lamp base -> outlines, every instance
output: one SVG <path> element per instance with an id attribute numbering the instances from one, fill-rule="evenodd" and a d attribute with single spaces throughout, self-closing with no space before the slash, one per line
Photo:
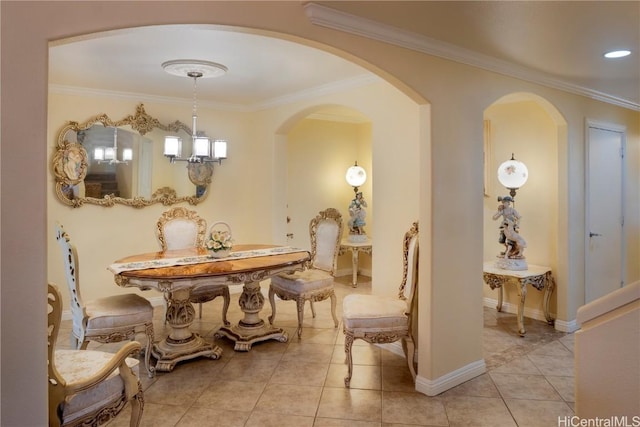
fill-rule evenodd
<path id="1" fill-rule="evenodd" d="M 366 234 L 351 234 L 351 232 L 348 236 L 348 241 L 352 243 L 364 243 L 368 241 L 368 238 Z"/>
<path id="2" fill-rule="evenodd" d="M 506 270 L 517 271 L 528 270 L 528 265 L 526 259 L 522 258 L 516 259 L 504 258 L 503 256 L 499 256 L 495 263 L 495 267 Z"/>

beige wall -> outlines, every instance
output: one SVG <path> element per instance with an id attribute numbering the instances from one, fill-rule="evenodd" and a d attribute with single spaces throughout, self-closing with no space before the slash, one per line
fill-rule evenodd
<path id="1" fill-rule="evenodd" d="M 303 119 L 288 133 L 287 154 L 288 177 L 287 182 L 287 196 L 288 217 L 292 219 L 288 226 L 288 231 L 294 235 L 289 242 L 292 246 L 309 248 L 309 220 L 321 210 L 330 207 L 338 209 L 343 217 L 343 237 L 347 237 L 349 216 L 348 207 L 354 196 L 353 188 L 346 183 L 345 172 L 355 161 L 367 171 L 368 179 L 360 188 L 368 204 L 365 229 L 370 237 L 373 224 L 373 203 L 371 185 L 373 174 L 371 167 L 371 123 L 360 123 L 311 119 Z M 350 274 L 351 264 L 351 253 L 338 257 L 338 275 Z M 371 257 L 363 254 L 359 267 L 371 272 Z"/>
<path id="2" fill-rule="evenodd" d="M 269 225 L 275 234 L 274 241 L 284 243 L 283 238 L 287 232 L 286 218 L 287 158 L 286 150 L 289 133 L 300 120 L 314 112 L 337 105 L 355 110 L 371 121 L 371 136 L 364 139 L 370 139 L 371 153 L 362 150 L 364 167 L 371 165 L 371 180 L 364 185 L 365 192 L 370 186 L 369 211 L 374 221 L 366 228 L 376 240 L 372 266 L 373 288 L 378 293 L 392 294 L 399 285 L 398 281 L 402 271 L 401 239 L 406 231 L 419 216 L 420 162 L 419 108 L 413 101 L 386 82 L 379 81 L 367 86 L 286 105 L 260 112 L 254 124 L 254 131 L 263 135 L 275 135 L 272 156 L 263 160 L 272 159 L 273 189 L 273 199 L 264 200 L 265 206 L 271 203 L 273 210 L 273 222 Z M 337 172 L 336 182 L 344 182 L 344 172 Z M 376 263 L 378 257 L 385 262 Z M 356 159 L 346 159 L 349 163 Z M 343 191 L 350 192 L 348 186 Z"/>
<path id="3" fill-rule="evenodd" d="M 312 40 L 315 45 L 355 60 L 397 85 L 419 104 L 413 115 L 420 125 L 404 130 L 419 141 L 419 147 L 405 148 L 414 154 L 407 165 L 397 162 L 398 152 L 386 157 L 375 157 L 375 152 L 399 136 L 373 129 L 373 163 L 376 206 L 393 206 L 384 211 L 375 211 L 375 239 L 387 238 L 381 224 L 406 228 L 407 220 L 414 218 L 417 206 L 421 223 L 420 320 L 419 386 L 432 391 L 451 386 L 459 373 L 476 374 L 482 370 L 482 287 L 478 284 L 483 262 L 483 190 L 482 143 L 484 110 L 500 97 L 516 92 L 534 93 L 555 106 L 568 125 L 558 130 L 558 260 L 558 291 L 556 295 L 559 319 L 570 323 L 584 299 L 584 119 L 615 122 L 628 128 L 627 244 L 629 260 L 628 280 L 640 278 L 639 205 L 640 124 L 638 112 L 422 54 L 423 53 L 312 25 L 305 15 L 301 2 L 255 2 L 250 13 L 243 2 L 128 2 L 124 3 L 74 2 L 1 2 L 2 34 L 2 156 L 1 160 L 2 196 L 2 299 L 1 303 L 2 425 L 44 425 L 46 421 L 45 301 L 43 289 L 48 277 L 48 198 L 51 188 L 47 160 L 49 146 L 47 118 L 47 44 L 49 40 L 110 29 L 169 23 L 209 23 L 252 28 Z M 273 235 L 283 227 L 275 221 L 283 206 L 271 205 L 267 195 L 280 196 L 276 183 L 282 174 L 275 153 L 282 149 L 282 137 L 275 135 L 272 144 L 263 144 L 251 156 L 238 153 L 220 169 L 204 212 L 207 217 L 230 217 L 231 208 L 224 193 L 233 180 L 242 185 L 259 183 L 255 192 L 232 199 L 241 207 L 260 206 L 263 216 L 246 209 L 238 218 L 256 238 Z M 270 124 L 287 122 L 299 109 L 265 113 L 278 115 L 283 120 L 267 120 L 259 114 L 251 135 L 273 135 Z M 226 175 L 244 164 L 258 176 L 272 176 L 272 180 L 257 181 L 252 177 Z M 110 220 L 122 224 L 130 221 L 132 210 L 113 209 Z M 376 194 L 381 186 L 383 191 L 395 190 L 388 201 Z M 158 217 L 159 207 L 141 211 L 150 217 Z M 374 110 L 383 108 L 374 102 L 359 111 Z M 82 216 L 100 210 L 87 206 Z M 374 278 L 380 275 L 374 258 Z M 151 234 L 139 236 L 149 243 Z M 394 115 L 390 120 L 408 120 Z M 410 171 L 408 177 L 398 172 Z"/>

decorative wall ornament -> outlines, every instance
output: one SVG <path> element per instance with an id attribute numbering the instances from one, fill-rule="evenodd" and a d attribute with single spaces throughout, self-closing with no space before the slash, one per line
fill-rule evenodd
<path id="1" fill-rule="evenodd" d="M 164 124 L 146 112 L 143 104 L 138 104 L 135 113 L 119 120 L 114 120 L 104 113 L 92 117 L 85 122 L 69 121 L 58 134 L 55 151 L 52 157 L 51 165 L 55 180 L 55 194 L 63 204 L 76 208 L 88 204 L 110 207 L 119 204 L 140 208 L 158 203 L 168 206 L 177 203 L 186 202 L 192 205 L 196 205 L 201 202 L 206 194 L 206 189 L 211 182 L 212 168 L 206 165 L 188 168 L 187 176 L 196 187 L 193 195 L 183 196 L 178 196 L 175 190 L 169 187 L 157 188 L 149 198 L 139 196 L 128 198 L 120 197 L 116 194 L 107 194 L 102 197 L 92 197 L 86 196 L 84 186 L 89 168 L 89 160 L 87 151 L 79 140 L 78 134 L 89 129 L 94 125 L 99 124 L 105 127 L 119 128 L 123 126 L 129 126 L 134 131 L 143 136 L 156 129 L 167 132 L 176 133 L 182 131 L 188 135 L 192 133 L 190 127 L 180 121 Z"/>

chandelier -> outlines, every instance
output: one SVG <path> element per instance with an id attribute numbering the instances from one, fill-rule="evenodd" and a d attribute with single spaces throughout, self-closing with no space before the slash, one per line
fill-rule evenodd
<path id="1" fill-rule="evenodd" d="M 117 159 L 118 153 L 118 128 L 114 126 L 114 133 L 113 146 L 99 146 L 94 148 L 94 160 L 100 164 L 104 163 L 113 164 L 129 164 L 127 163 L 133 159 L 133 152 L 132 148 L 124 148 L 122 151 L 122 160 Z"/>
<path id="2" fill-rule="evenodd" d="M 193 79 L 193 100 L 192 123 L 192 131 L 191 140 L 192 144 L 190 157 L 182 158 L 182 139 L 178 136 L 166 136 L 164 146 L 164 154 L 172 164 L 177 161 L 186 161 L 190 163 L 201 163 L 218 162 L 220 165 L 222 160 L 227 158 L 227 140 L 219 139 L 212 140 L 203 134 L 198 134 L 197 127 L 197 79 L 217 77 L 225 74 L 228 69 L 223 65 L 211 61 L 193 60 L 173 60 L 162 63 L 162 66 L 165 71 L 170 74 L 182 77 L 188 77 Z"/>

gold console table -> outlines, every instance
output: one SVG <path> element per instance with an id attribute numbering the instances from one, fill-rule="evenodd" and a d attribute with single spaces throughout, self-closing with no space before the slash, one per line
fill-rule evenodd
<path id="1" fill-rule="evenodd" d="M 526 332 L 524 325 L 524 306 L 527 293 L 527 284 L 531 285 L 539 291 L 545 290 L 543 308 L 546 320 L 549 325 L 554 325 L 554 320 L 549 313 L 549 303 L 551 295 L 555 288 L 555 282 L 550 267 L 533 265 L 529 265 L 527 270 L 517 271 L 507 270 L 496 267 L 494 262 L 487 262 L 483 264 L 483 280 L 492 290 L 498 288 L 499 292 L 498 297 L 497 311 L 501 312 L 503 301 L 503 285 L 510 283 L 517 286 L 519 300 L 517 316 L 518 330 L 520 336 L 524 336 Z"/>

